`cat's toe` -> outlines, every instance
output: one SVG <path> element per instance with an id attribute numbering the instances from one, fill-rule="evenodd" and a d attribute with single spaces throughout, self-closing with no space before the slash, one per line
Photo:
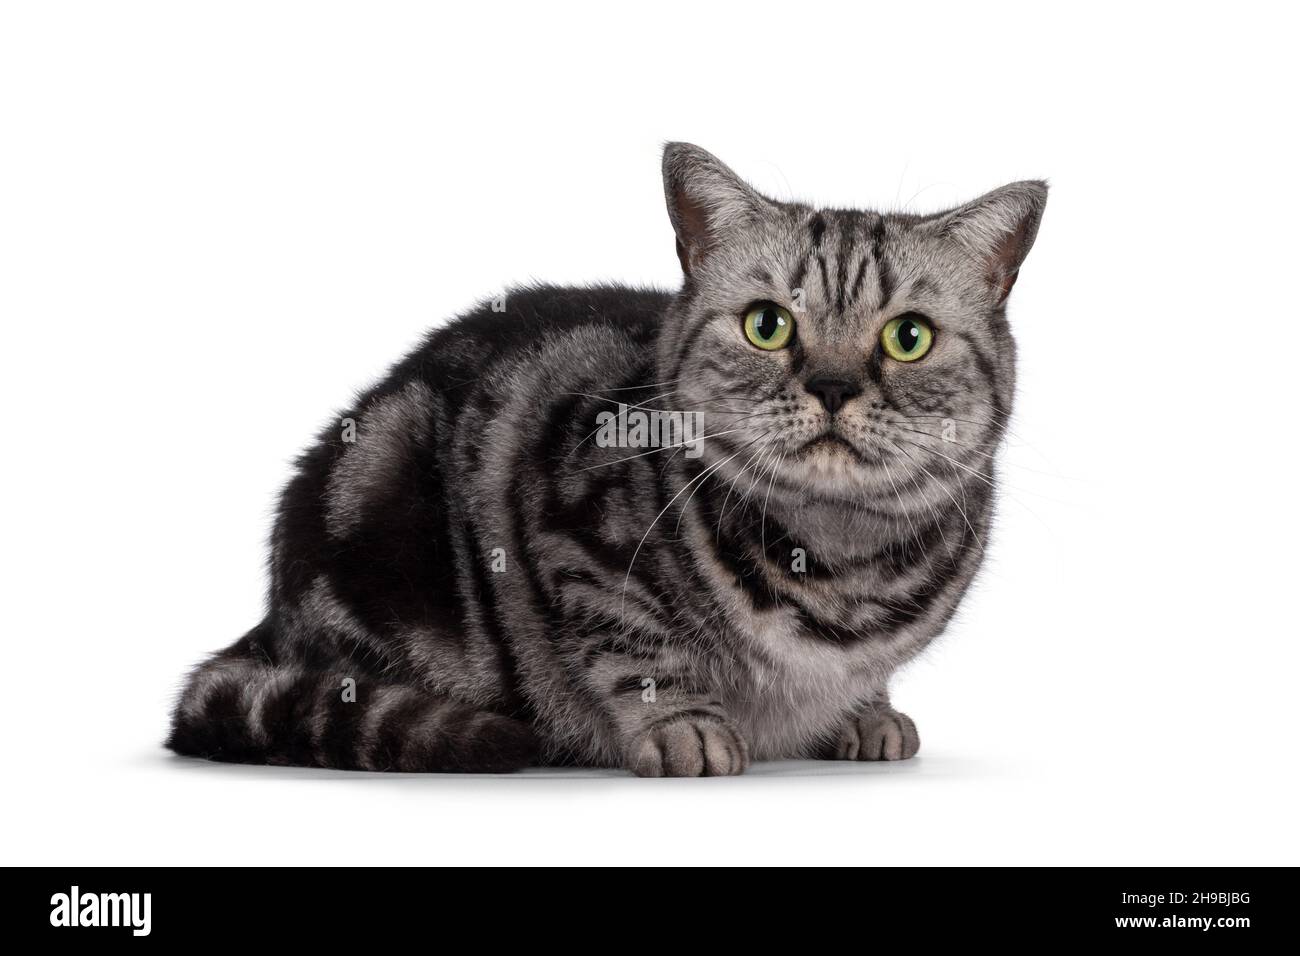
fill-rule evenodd
<path id="1" fill-rule="evenodd" d="M 919 751 L 920 742 L 915 723 L 906 714 L 890 709 L 863 713 L 847 723 L 837 741 L 834 755 L 837 759 L 870 761 L 879 760 L 898 760 L 911 758 Z"/>
<path id="2" fill-rule="evenodd" d="M 640 738 L 631 748 L 629 767 L 637 776 L 654 777 L 688 777 L 734 775 L 742 773 L 749 764 L 748 748 L 743 738 L 730 724 L 720 720 L 683 718 L 652 730 Z"/>

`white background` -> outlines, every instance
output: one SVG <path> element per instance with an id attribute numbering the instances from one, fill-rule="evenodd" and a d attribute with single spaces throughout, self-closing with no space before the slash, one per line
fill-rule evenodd
<path id="1" fill-rule="evenodd" d="M 0 18 L 0 296 L 3 409 L 3 861 L 46 864 L 379 862 L 1296 864 L 1297 854 L 1295 390 L 1299 367 L 1294 23 L 1279 5 L 982 5 L 751 3 L 656 3 L 628 5 L 9 3 Z M 1001 516 L 985 572 L 948 634 L 898 680 L 896 702 L 919 722 L 921 757 L 898 765 L 768 764 L 739 779 L 665 780 L 536 771 L 513 777 L 391 776 L 212 765 L 170 757 L 159 746 L 182 672 L 260 619 L 269 513 L 292 457 L 328 416 L 436 323 L 511 282 L 618 280 L 674 287 L 679 273 L 658 179 L 659 144 L 670 138 L 700 143 L 772 195 L 838 205 L 935 210 L 1016 178 L 1049 177 L 1053 188 L 1042 230 L 1010 302 L 1023 375 Z"/>

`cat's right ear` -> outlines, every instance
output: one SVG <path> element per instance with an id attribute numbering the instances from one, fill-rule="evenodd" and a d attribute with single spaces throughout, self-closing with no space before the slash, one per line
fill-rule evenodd
<path id="1" fill-rule="evenodd" d="M 688 143 L 674 142 L 666 145 L 663 154 L 663 179 L 668 212 L 676 235 L 678 256 L 684 272 L 689 276 L 699 264 L 724 243 L 728 232 L 757 220 L 769 202 L 749 186 L 727 166 L 707 151 Z"/>
<path id="2" fill-rule="evenodd" d="M 1005 300 L 1016 280 L 1020 268 L 1034 243 L 1047 200 L 1048 188 L 1046 181 L 1018 181 L 995 190 L 942 216 L 937 220 L 941 235 L 955 241 L 981 264 L 998 302 Z"/>

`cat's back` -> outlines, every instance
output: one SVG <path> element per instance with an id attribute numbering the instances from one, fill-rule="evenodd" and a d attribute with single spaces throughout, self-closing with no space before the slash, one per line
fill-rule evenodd
<path id="1" fill-rule="evenodd" d="M 598 411 L 646 396 L 636 388 L 648 382 L 660 320 L 674 298 L 668 292 L 611 285 L 579 287 L 537 286 L 504 293 L 429 334 L 420 348 L 397 366 L 379 391 L 421 392 L 435 410 L 433 444 L 444 453 L 443 466 L 459 480 L 478 484 L 490 459 L 513 475 L 526 462 L 552 464 L 550 479 L 580 463 L 558 452 L 571 450 L 578 433 L 591 429 Z"/>
<path id="2" fill-rule="evenodd" d="M 643 371 L 672 293 L 613 285 L 570 287 L 542 285 L 507 291 L 428 333 L 420 344 L 335 416 L 298 460 L 295 473 L 282 494 L 273 541 L 273 593 L 278 604 L 299 605 L 337 561 L 320 556 L 346 554 L 373 565 L 379 558 L 361 544 L 383 542 L 385 550 L 424 552 L 429 541 L 449 548 L 445 515 L 483 479 L 484 457 L 493 441 L 506 451 L 529 439 L 547 441 L 550 437 L 541 424 L 567 408 L 574 391 L 601 391 Z M 446 555 L 438 554 L 436 562 L 448 580 Z M 352 573 L 352 577 L 375 585 L 372 574 Z M 420 569 L 425 581 L 433 571 Z"/>
<path id="3" fill-rule="evenodd" d="M 572 287 L 541 285 L 508 291 L 483 302 L 470 311 L 431 332 L 373 391 L 384 393 L 416 380 L 443 395 L 453 416 L 470 397 L 480 401 L 495 371 L 529 362 L 571 342 L 611 339 L 639 348 L 652 348 L 661 318 L 674 296 L 660 290 L 611 285 Z"/>

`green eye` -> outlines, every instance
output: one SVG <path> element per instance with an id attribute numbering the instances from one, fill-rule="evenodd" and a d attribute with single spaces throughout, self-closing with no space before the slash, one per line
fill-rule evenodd
<path id="1" fill-rule="evenodd" d="M 761 349 L 774 351 L 785 347 L 791 340 L 794 328 L 794 320 L 790 312 L 783 307 L 770 303 L 765 303 L 753 307 L 746 315 L 744 321 L 744 333 L 751 343 Z"/>
<path id="2" fill-rule="evenodd" d="M 881 332 L 881 342 L 886 354 L 897 361 L 906 362 L 914 361 L 924 356 L 931 348 L 933 341 L 933 330 L 925 319 L 916 315 L 909 315 L 890 320 Z"/>

